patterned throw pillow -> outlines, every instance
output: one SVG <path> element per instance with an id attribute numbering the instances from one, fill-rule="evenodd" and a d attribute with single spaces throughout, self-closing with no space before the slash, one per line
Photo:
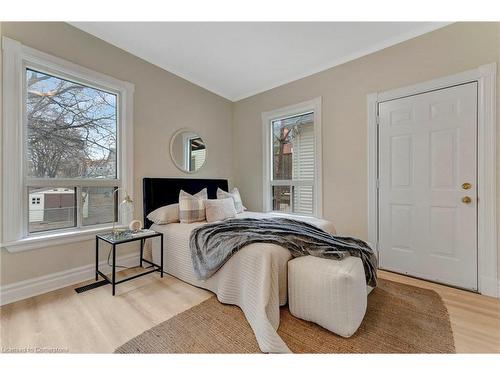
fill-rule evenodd
<path id="1" fill-rule="evenodd" d="M 228 198 L 232 198 L 234 201 L 235 208 L 237 213 L 241 213 L 246 209 L 243 205 L 241 197 L 238 189 L 237 188 L 233 188 L 232 192 L 230 193 L 218 188 L 217 193 L 217 198 L 220 199 Z"/>
<path id="2" fill-rule="evenodd" d="M 196 194 L 192 195 L 181 190 L 179 196 L 179 219 L 181 223 L 190 223 L 194 222 L 205 221 L 206 217 L 205 208 L 205 200 L 208 199 L 207 189 L 205 188 Z"/>

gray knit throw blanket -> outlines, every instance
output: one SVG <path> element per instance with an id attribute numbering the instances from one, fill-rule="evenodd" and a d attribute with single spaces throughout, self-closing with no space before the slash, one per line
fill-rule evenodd
<path id="1" fill-rule="evenodd" d="M 195 273 L 200 280 L 206 280 L 225 264 L 235 252 L 252 243 L 272 243 L 288 249 L 294 257 L 310 255 L 325 258 L 340 260 L 347 256 L 353 256 L 361 258 L 364 268 L 367 285 L 375 287 L 377 283 L 377 259 L 373 251 L 364 241 L 349 237 L 334 236 L 313 225 L 300 221 L 284 218 L 267 218 L 263 219 L 246 218 L 242 219 L 230 219 L 223 221 L 204 225 L 193 230 L 190 237 L 190 249 Z"/>

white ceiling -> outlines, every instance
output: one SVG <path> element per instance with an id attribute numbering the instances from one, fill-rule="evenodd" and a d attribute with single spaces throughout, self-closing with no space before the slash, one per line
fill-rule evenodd
<path id="1" fill-rule="evenodd" d="M 235 22 L 194 23 L 168 22 L 71 22 L 72 25 L 200 86 L 232 101 L 236 101 L 329 68 L 447 25 L 446 23 L 428 22 L 290 22 L 239 23 Z"/>

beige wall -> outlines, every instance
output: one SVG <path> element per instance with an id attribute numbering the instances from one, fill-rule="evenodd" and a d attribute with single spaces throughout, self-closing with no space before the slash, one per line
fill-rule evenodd
<path id="1" fill-rule="evenodd" d="M 91 69 L 135 84 L 134 123 L 134 183 L 135 214 L 136 218 L 142 219 L 142 193 L 141 182 L 143 177 L 171 177 L 186 176 L 174 166 L 169 155 L 169 146 L 170 138 L 177 129 L 186 127 L 198 131 L 208 145 L 208 157 L 206 165 L 196 176 L 230 178 L 232 170 L 231 102 L 205 90 L 105 42 L 64 23 L 15 23 L 7 22 L 1 24 L 1 34 L 17 40 L 26 45 L 65 59 Z M 17 253 L 9 253 L 5 249 L 1 249 L 1 285 L 93 263 L 93 240 L 80 243 Z"/>
<path id="2" fill-rule="evenodd" d="M 334 221 L 340 233 L 366 238 L 367 232 L 366 94 L 377 91 L 383 91 L 467 70 L 483 64 L 500 60 L 500 23 L 476 24 L 455 24 L 331 69 L 232 104 L 228 101 L 64 23 L 0 23 L 1 34 L 18 40 L 27 45 L 136 85 L 134 112 L 134 161 L 136 217 L 140 218 L 142 209 L 141 181 L 143 176 L 186 176 L 173 165 L 168 153 L 170 137 L 178 128 L 187 127 L 198 131 L 208 145 L 208 164 L 195 176 L 204 177 L 230 177 L 240 189 L 245 203 L 251 210 L 260 210 L 262 203 L 262 171 L 261 112 L 267 111 L 322 96 L 323 130 L 323 152 L 324 216 Z M 18 253 L 8 253 L 5 249 L 1 249 L 1 285 L 92 263 L 93 240 L 67 246 L 61 246 Z M 496 136 L 500 145 L 500 125 Z M 500 192 L 498 205 L 500 213 Z M 500 172 L 498 186 L 500 190 Z"/>
<path id="3" fill-rule="evenodd" d="M 366 95 L 373 92 L 388 90 L 464 71 L 488 63 L 500 61 L 500 23 L 461 23 L 455 24 L 322 72 L 237 102 L 233 108 L 233 148 L 234 184 L 239 187 L 246 206 L 252 210 L 262 209 L 262 137 L 261 113 L 322 96 L 323 176 L 323 207 L 324 217 L 334 221 L 340 234 L 367 238 L 367 128 Z M 498 178 L 498 211 L 500 214 L 500 172 Z M 497 140 L 500 147 L 500 126 L 497 126 Z M 497 158 L 500 167 L 500 151 Z"/>

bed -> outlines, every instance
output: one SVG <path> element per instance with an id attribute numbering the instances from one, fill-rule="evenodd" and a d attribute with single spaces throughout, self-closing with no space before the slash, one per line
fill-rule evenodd
<path id="1" fill-rule="evenodd" d="M 209 199 L 215 199 L 217 188 L 228 190 L 227 180 L 195 179 L 143 178 L 144 194 L 144 225 L 164 234 L 164 266 L 165 272 L 190 284 L 214 292 L 220 302 L 240 306 L 254 332 L 260 348 L 263 352 L 274 353 L 286 353 L 290 350 L 276 332 L 279 325 L 279 307 L 287 303 L 287 264 L 291 257 L 290 252 L 281 246 L 271 244 L 257 243 L 245 247 L 232 256 L 216 274 L 204 281 L 198 280 L 194 273 L 189 246 L 189 237 L 192 230 L 207 223 L 201 222 L 188 224 L 176 223 L 164 225 L 156 225 L 149 221 L 146 216 L 158 207 L 177 202 L 180 189 L 193 194 L 206 187 Z M 335 229 L 331 222 L 317 218 L 295 217 L 315 225 L 334 235 Z M 277 215 L 245 211 L 237 216 L 259 218 Z M 160 256 L 159 246 L 153 246 L 151 250 L 154 261 L 158 261 Z"/>

